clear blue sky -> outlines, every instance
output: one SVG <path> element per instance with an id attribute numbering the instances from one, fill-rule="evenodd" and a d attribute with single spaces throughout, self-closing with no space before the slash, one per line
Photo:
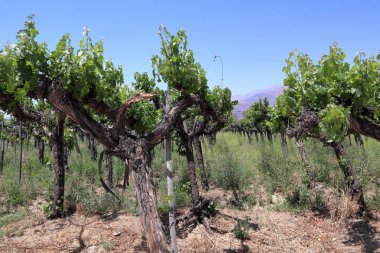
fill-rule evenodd
<path id="1" fill-rule="evenodd" d="M 84 25 L 90 26 L 90 35 L 95 39 L 102 39 L 105 44 L 105 54 L 117 64 L 123 66 L 126 84 L 133 80 L 133 72 L 151 72 L 151 55 L 159 53 L 160 41 L 157 34 L 159 26 L 163 23 L 173 33 L 182 27 L 187 31 L 190 47 L 194 50 L 196 59 L 208 70 L 207 75 L 210 85 L 219 84 L 221 77 L 221 61 L 212 61 L 215 55 L 221 56 L 224 63 L 224 84 L 232 89 L 234 95 L 242 95 L 253 90 L 282 84 L 284 60 L 293 49 L 297 48 L 308 53 L 315 60 L 328 51 L 328 47 L 335 41 L 342 47 L 351 61 L 356 52 L 363 51 L 370 55 L 378 54 L 380 47 L 380 1 L 376 0 L 351 1 L 347 0 L 291 0 L 243 1 L 235 0 L 225 1 L 219 0 L 211 1 L 203 0 L 181 1 L 157 0 L 153 1 L 89 1 L 85 0 L 67 1 L 45 0 L 2 0 L 0 14 L 0 43 L 15 41 L 15 33 L 22 27 L 27 15 L 36 14 L 37 27 L 40 31 L 40 40 L 48 42 L 50 48 L 54 47 L 58 40 L 64 33 L 69 32 L 74 46 L 78 44 Z"/>

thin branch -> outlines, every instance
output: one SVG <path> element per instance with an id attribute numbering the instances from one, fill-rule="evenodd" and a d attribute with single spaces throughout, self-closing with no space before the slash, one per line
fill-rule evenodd
<path id="1" fill-rule="evenodd" d="M 181 101 L 176 104 L 178 105 L 173 106 L 170 111 L 166 114 L 164 118 L 156 128 L 151 133 L 147 134 L 145 138 L 147 142 L 147 144 L 151 147 L 153 147 L 166 137 L 167 134 L 173 129 L 174 125 L 178 120 L 180 114 L 193 104 L 199 103 L 200 100 L 198 96 L 187 96 L 180 100 Z"/>
<path id="2" fill-rule="evenodd" d="M 117 113 L 116 120 L 115 129 L 116 127 L 116 131 L 118 134 L 120 130 L 125 121 L 125 113 L 131 104 L 136 103 L 140 101 L 146 100 L 158 96 L 158 94 L 150 93 L 139 93 L 135 95 L 127 100 L 120 108 Z"/>

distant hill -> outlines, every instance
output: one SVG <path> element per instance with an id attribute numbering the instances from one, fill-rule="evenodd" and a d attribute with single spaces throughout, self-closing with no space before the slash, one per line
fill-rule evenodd
<path id="1" fill-rule="evenodd" d="M 255 90 L 245 95 L 241 96 L 233 96 L 233 100 L 238 100 L 238 103 L 235 107 L 233 111 L 234 116 L 240 119 L 244 117 L 244 113 L 253 103 L 257 101 L 261 98 L 267 97 L 267 98 L 269 102 L 272 106 L 275 104 L 277 96 L 283 93 L 284 86 L 280 85 L 275 85 L 277 86 L 270 87 L 265 89 Z"/>

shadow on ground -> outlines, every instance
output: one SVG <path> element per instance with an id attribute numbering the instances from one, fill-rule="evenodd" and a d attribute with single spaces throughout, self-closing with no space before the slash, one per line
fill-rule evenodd
<path id="1" fill-rule="evenodd" d="M 376 228 L 372 226 L 365 220 L 357 220 L 359 221 L 354 221 L 349 223 L 348 228 L 348 233 L 349 237 L 347 241 L 343 242 L 346 244 L 362 244 L 363 248 L 362 252 L 369 253 L 373 253 L 378 249 L 380 249 L 380 239 L 379 231 L 376 231 Z"/>

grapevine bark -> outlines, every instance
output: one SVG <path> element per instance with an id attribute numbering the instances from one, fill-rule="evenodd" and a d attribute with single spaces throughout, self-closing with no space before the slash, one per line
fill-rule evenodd
<path id="1" fill-rule="evenodd" d="M 64 127 L 65 115 L 60 112 L 57 112 L 57 120 L 56 125 L 53 131 L 51 131 L 46 127 L 44 127 L 44 131 L 48 137 L 50 144 L 52 148 L 52 153 L 54 162 L 55 180 L 54 190 L 53 194 L 52 199 L 51 213 L 49 218 L 55 218 L 64 216 L 64 191 L 65 175 L 64 152 Z"/>
<path id="2" fill-rule="evenodd" d="M 140 218 L 145 235 L 149 252 L 153 253 L 157 252 L 162 253 L 170 252 L 163 229 L 163 227 L 158 215 L 156 204 L 156 194 L 154 188 L 152 171 L 150 167 L 150 153 L 142 144 L 136 147 L 136 158 L 133 164 L 133 174 L 134 182 L 138 204 L 141 211 Z"/>
<path id="3" fill-rule="evenodd" d="M 202 148 L 202 145 L 200 141 L 198 136 L 193 137 L 194 147 L 198 163 L 198 165 L 201 171 L 201 175 L 202 185 L 203 189 L 207 191 L 209 190 L 209 185 L 208 178 L 206 170 L 204 163 Z"/>

